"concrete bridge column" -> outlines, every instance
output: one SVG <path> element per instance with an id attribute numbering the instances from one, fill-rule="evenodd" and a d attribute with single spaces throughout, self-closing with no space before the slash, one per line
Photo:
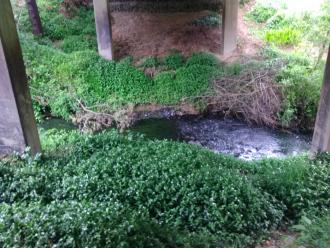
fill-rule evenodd
<path id="1" fill-rule="evenodd" d="M 314 154 L 320 152 L 330 152 L 330 49 L 329 47 L 328 57 L 326 65 L 323 85 L 321 93 L 321 97 L 315 126 L 313 139 L 312 146 L 312 153 Z"/>
<path id="2" fill-rule="evenodd" d="M 237 46 L 237 36 L 238 20 L 239 0 L 224 0 L 223 3 L 222 27 L 222 31 L 221 54 L 227 56 L 225 55 L 229 55 L 236 50 Z"/>
<path id="3" fill-rule="evenodd" d="M 103 57 L 108 60 L 112 60 L 113 58 L 113 50 L 112 37 L 111 22 L 111 18 L 110 5 L 108 0 L 93 0 L 94 8 L 95 20 L 96 26 L 97 38 L 99 54 Z"/>
<path id="4" fill-rule="evenodd" d="M 33 154 L 40 152 L 40 143 L 33 111 L 31 97 L 29 91 L 25 69 L 13 14 L 10 0 L 1 0 L 0 15 L 0 154 L 9 154 L 15 151 L 22 152 L 26 146 L 30 146 Z"/>

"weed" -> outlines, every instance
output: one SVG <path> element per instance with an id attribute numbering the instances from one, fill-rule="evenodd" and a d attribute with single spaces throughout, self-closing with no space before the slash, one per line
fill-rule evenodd
<path id="1" fill-rule="evenodd" d="M 268 43 L 272 43 L 280 46 L 289 45 L 296 45 L 300 43 L 301 41 L 301 34 L 298 30 L 291 28 L 288 27 L 288 28 L 279 29 L 275 30 L 270 30 L 266 31 L 265 35 L 265 39 Z"/>

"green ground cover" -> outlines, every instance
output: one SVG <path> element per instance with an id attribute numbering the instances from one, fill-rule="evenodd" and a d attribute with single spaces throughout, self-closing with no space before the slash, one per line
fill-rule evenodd
<path id="1" fill-rule="evenodd" d="M 294 228 L 296 231 L 300 232 L 300 236 L 296 242 L 295 241 L 294 247 L 301 247 L 302 245 L 306 247 L 312 247 L 325 248 L 329 247 L 330 243 L 330 216 L 328 212 L 316 218 L 315 217 L 309 218 L 305 217 L 301 220 L 299 225 L 295 225 Z"/>
<path id="2" fill-rule="evenodd" d="M 256 162 L 247 162 L 216 154 L 198 147 L 169 141 L 151 141 L 132 133 L 126 134 L 110 131 L 94 135 L 81 134 L 75 131 L 52 131 L 42 132 L 41 137 L 45 153 L 34 158 L 26 154 L 0 161 L 0 247 L 248 247 L 255 244 L 271 231 L 281 226 L 295 223 L 308 227 L 301 229 L 301 242 L 312 246 L 329 247 L 329 235 L 326 231 L 329 225 L 328 217 L 324 218 L 330 206 L 330 157 L 326 155 L 311 161 L 306 157 L 298 157 L 279 160 L 269 159 Z M 81 9 L 68 19 L 59 13 L 58 1 L 40 1 L 39 5 L 46 35 L 41 38 L 31 37 L 26 12 L 16 14 L 35 107 L 41 111 L 47 108 L 55 115 L 65 118 L 80 109 L 79 102 L 95 110 L 109 111 L 129 103 L 141 103 L 156 102 L 164 104 L 176 104 L 183 98 L 198 95 L 208 90 L 211 77 L 225 73 L 238 75 L 244 66 L 236 64 L 225 69 L 212 55 L 201 53 L 185 59 L 178 53 L 173 53 L 165 58 L 144 58 L 135 66 L 129 57 L 115 63 L 106 61 L 97 56 L 93 18 L 91 10 Z M 298 53 L 286 54 L 273 47 L 265 50 L 263 56 L 270 61 L 281 61 L 283 68 L 277 76 L 277 81 L 284 86 L 284 107 L 280 115 L 284 123 L 305 120 L 311 121 L 315 116 L 321 81 L 322 63 L 318 63 Z M 148 76 L 143 71 L 150 68 L 158 72 L 155 76 Z M 308 215 L 312 222 L 306 221 Z"/>
<path id="3" fill-rule="evenodd" d="M 74 131 L 70 132 L 50 130 L 42 134 L 42 141 L 46 151 L 44 155 L 35 159 L 27 155 L 16 157 L 0 162 L 0 247 L 42 247 L 50 245 L 64 247 L 227 247 L 244 247 L 255 243 L 269 231 L 288 221 L 297 221 L 306 214 L 319 214 L 330 207 L 330 182 L 329 157 L 321 158 L 313 162 L 304 157 L 281 160 L 266 160 L 251 163 L 220 155 L 189 145 L 166 141 L 150 141 L 134 134 L 118 134 L 115 130 L 95 135 L 84 135 Z"/>
<path id="4" fill-rule="evenodd" d="M 174 52 L 163 58 L 142 58 L 138 64 L 132 62 L 131 58 L 125 58 L 116 62 L 105 61 L 97 55 L 96 37 L 92 10 L 87 8 L 72 9 L 69 17 L 63 15 L 58 1 L 53 0 L 49 1 L 39 0 L 38 2 L 45 32 L 44 37 L 36 38 L 31 35 L 30 25 L 25 8 L 16 8 L 15 12 L 20 33 L 34 104 L 38 119 L 42 119 L 42 112 L 47 111 L 53 115 L 67 119 L 73 114 L 82 110 L 81 104 L 90 109 L 97 112 L 112 112 L 133 104 L 142 104 L 155 103 L 167 105 L 174 105 L 179 103 L 184 99 L 192 99 L 212 90 L 212 78 L 223 75 L 229 70 L 222 65 L 210 54 L 200 53 L 194 55 L 190 58 L 183 58 L 179 52 Z M 257 5 L 246 17 L 265 27 L 260 35 L 269 43 L 262 55 L 265 65 L 271 61 L 278 60 L 284 61 L 283 66 L 276 78 L 282 89 L 283 97 L 283 102 L 281 110 L 278 115 L 282 125 L 286 127 L 310 131 L 314 124 L 323 76 L 324 62 L 322 55 L 325 51 L 324 44 L 328 40 L 327 29 L 329 22 L 330 11 L 328 7 L 324 8 L 321 15 L 317 17 L 306 14 L 302 16 L 291 16 L 280 10 L 267 6 Z M 308 56 L 301 51 L 306 50 L 305 43 L 311 44 L 319 48 L 319 55 L 315 54 Z M 212 14 L 204 19 L 195 20 L 200 25 L 211 25 L 219 17 Z M 294 47 L 293 52 L 281 52 L 282 45 Z M 150 70 L 156 73 L 150 74 L 143 73 Z"/>
<path id="5" fill-rule="evenodd" d="M 178 52 L 174 52 L 163 58 L 143 58 L 144 62 L 137 66 L 133 64 L 132 59 L 128 57 L 118 61 L 107 61 L 99 57 L 96 46 L 96 37 L 92 9 L 81 8 L 72 10 L 72 17 L 68 18 L 61 13 L 58 1 L 38 1 L 45 34 L 42 38 L 36 38 L 31 35 L 30 26 L 26 10 L 20 9 L 21 13 L 17 10 L 18 25 L 33 98 L 36 112 L 47 108 L 52 115 L 68 119 L 70 115 L 81 110 L 81 103 L 94 111 L 111 112 L 129 104 L 140 104 L 155 103 L 167 105 L 180 103 L 182 99 L 201 95 L 209 89 L 211 80 L 215 75 L 221 75 L 223 70 L 218 61 L 211 54 L 197 53 L 189 58 L 185 58 Z M 144 73 L 147 68 L 155 70 L 158 74 L 150 76 Z M 154 60 L 156 64 L 150 64 L 150 60 Z"/>
<path id="6" fill-rule="evenodd" d="M 283 96 L 283 101 L 282 110 L 279 115 L 283 125 L 286 126 L 298 127 L 303 130 L 312 130 L 316 116 L 324 70 L 324 58 L 330 41 L 329 37 L 330 11 L 330 2 L 325 0 L 319 14 L 309 13 L 293 14 L 282 8 L 277 9 L 269 5 L 258 3 L 254 7 L 246 16 L 248 20 L 258 23 L 258 28 L 257 35 L 263 39 L 270 47 L 266 49 L 266 53 L 271 52 L 272 59 L 279 59 L 285 62 L 276 79 L 282 88 Z M 311 51 L 307 54 L 306 55 L 306 51 Z"/>

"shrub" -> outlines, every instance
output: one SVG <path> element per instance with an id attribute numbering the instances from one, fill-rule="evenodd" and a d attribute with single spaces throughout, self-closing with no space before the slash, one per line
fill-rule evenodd
<path id="1" fill-rule="evenodd" d="M 209 15 L 203 16 L 195 20 L 194 20 L 192 24 L 198 26 L 214 27 L 218 27 L 222 24 L 222 20 L 220 14 L 216 12 L 211 12 Z"/>
<path id="2" fill-rule="evenodd" d="M 324 71 L 324 64 L 316 67 L 312 58 L 304 54 L 297 52 L 285 52 L 275 47 L 268 47 L 263 52 L 263 56 L 268 60 L 276 65 L 280 65 L 279 71 L 276 76 L 275 79 L 280 85 L 282 92 L 282 104 L 281 111 L 278 113 L 283 126 L 294 128 L 298 128 L 303 131 L 310 131 L 314 128 L 314 124 L 316 116 Z"/>
<path id="3" fill-rule="evenodd" d="M 257 162 L 246 162 L 213 153 L 194 146 L 169 141 L 150 141 L 131 133 L 124 135 L 113 131 L 105 132 L 95 135 L 83 135 L 76 132 L 50 130 L 42 134 L 42 143 L 47 152 L 42 157 L 32 158 L 26 155 L 0 161 L 0 246 L 5 247 L 21 246 L 28 247 L 42 246 L 46 244 L 61 246 L 90 246 L 107 247 L 111 246 L 140 247 L 211 247 L 235 245 L 241 247 L 253 244 L 260 235 L 278 225 L 284 218 L 296 221 L 305 215 L 319 215 L 330 207 L 330 171 L 328 155 L 313 162 L 304 157 L 275 160 L 270 159 Z"/>
<path id="4" fill-rule="evenodd" d="M 0 204 L 1 228 L 0 243 L 1 247 L 46 247 L 50 246 L 63 247 L 169 247 L 182 247 L 183 245 L 175 231 L 160 225 L 146 217 L 138 217 L 122 208 L 120 204 L 116 203 L 94 202 L 60 201 L 56 201 L 46 205 L 37 202 L 28 204 Z"/>
<path id="5" fill-rule="evenodd" d="M 172 52 L 163 59 L 163 63 L 168 69 L 173 70 L 177 69 L 183 66 L 184 60 L 184 59 L 181 53 L 177 52 Z"/>
<path id="6" fill-rule="evenodd" d="M 299 225 L 295 226 L 295 230 L 300 232 L 300 236 L 296 242 L 297 246 L 302 245 L 306 247 L 311 247 L 326 248 L 330 246 L 330 217 L 329 213 L 327 213 L 320 217 L 310 219 L 306 217 L 303 217 Z"/>
<path id="7" fill-rule="evenodd" d="M 277 77 L 277 81 L 283 86 L 282 88 L 284 97 L 282 114 L 280 113 L 283 124 L 287 125 L 292 124 L 293 120 L 296 124 L 296 126 L 307 129 L 311 128 L 316 117 L 319 99 L 323 73 L 321 68 L 314 68 L 310 63 L 306 65 L 298 62 L 299 61 L 290 61 L 281 71 Z"/>
<path id="8" fill-rule="evenodd" d="M 261 4 L 256 4 L 256 6 L 248 13 L 247 17 L 253 20 L 258 23 L 264 23 L 266 22 L 272 17 L 276 14 L 277 10 L 274 8 L 270 6 L 265 6 Z"/>
<path id="9" fill-rule="evenodd" d="M 286 28 L 274 30 L 270 30 L 266 31 L 265 36 L 265 40 L 269 43 L 271 43 L 282 46 L 285 45 L 297 45 L 301 40 L 301 33 L 293 28 L 288 27 Z"/>
<path id="10" fill-rule="evenodd" d="M 220 63 L 218 59 L 213 55 L 209 53 L 205 53 L 201 52 L 199 53 L 194 53 L 191 57 L 187 59 L 186 65 L 188 66 L 197 65 L 215 67 L 219 67 L 220 65 Z"/>
<path id="11" fill-rule="evenodd" d="M 27 156 L 0 162 L 1 198 L 0 209 L 0 245 L 33 247 L 48 244 L 60 246 L 115 246 L 122 245 L 126 247 L 170 247 L 187 237 L 201 241 L 202 237 L 209 236 L 205 247 L 216 241 L 219 244 L 233 243 L 241 246 L 253 243 L 256 237 L 277 225 L 282 218 L 283 205 L 267 193 L 263 193 L 235 169 L 229 169 L 232 163 L 239 164 L 240 162 L 230 158 L 217 155 L 205 150 L 179 143 L 163 141 L 149 141 L 131 134 L 121 135 L 114 131 L 107 132 L 96 135 L 82 135 L 75 132 L 56 132 L 52 130 L 43 135 L 43 145 L 49 150 L 43 157 L 34 160 Z"/>
<path id="12" fill-rule="evenodd" d="M 315 162 L 310 161 L 306 158 L 300 157 L 283 160 L 263 160 L 248 168 L 252 174 L 255 185 L 262 189 L 262 191 L 267 192 L 276 198 L 276 199 L 285 204 L 287 210 L 285 214 L 287 218 L 297 221 L 305 214 L 316 214 L 318 215 L 330 207 L 330 170 L 328 162 L 319 160 Z"/>

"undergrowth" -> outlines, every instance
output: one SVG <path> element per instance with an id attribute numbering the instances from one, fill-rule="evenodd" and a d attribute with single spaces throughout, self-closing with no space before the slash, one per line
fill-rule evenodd
<path id="1" fill-rule="evenodd" d="M 284 52 L 274 47 L 265 48 L 263 55 L 271 61 L 281 61 L 283 65 L 276 76 L 276 80 L 279 84 L 282 90 L 282 110 L 278 113 L 283 126 L 287 127 L 298 128 L 304 131 L 308 131 L 312 130 L 316 118 L 318 105 L 319 101 L 324 69 L 324 63 L 322 63 L 316 67 L 313 59 L 299 52 Z"/>
<path id="2" fill-rule="evenodd" d="M 40 38 L 35 38 L 30 35 L 29 24 L 27 13 L 23 10 L 19 17 L 19 26 L 24 56 L 31 87 L 32 96 L 36 106 L 42 106 L 36 110 L 48 109 L 52 115 L 67 119 L 73 114 L 86 109 L 98 112 L 111 112 L 123 108 L 128 105 L 154 103 L 170 105 L 179 103 L 184 99 L 203 94 L 209 87 L 212 76 L 221 74 L 222 69 L 214 57 L 208 54 L 198 53 L 187 59 L 178 52 L 173 52 L 163 58 L 154 58 L 146 59 L 143 66 L 136 67 L 130 58 L 125 58 L 117 62 L 103 60 L 97 53 L 93 15 L 93 10 L 86 8 L 73 9 L 73 15 L 69 18 L 62 14 L 57 0 L 47 1 L 38 1 L 41 17 L 43 21 L 45 34 Z M 153 60 L 158 62 L 153 65 L 157 70 L 157 75 L 146 75 L 142 69 L 148 68 Z"/>
<path id="3" fill-rule="evenodd" d="M 294 230 L 299 232 L 299 237 L 295 243 L 295 247 L 300 247 L 302 246 L 307 247 L 311 247 L 326 248 L 330 246 L 330 214 L 327 212 L 318 217 L 309 217 L 304 216 L 301 220 L 299 224 L 294 226 Z"/>
<path id="4" fill-rule="evenodd" d="M 218 14 L 220 13 L 214 12 L 210 12 L 210 14 L 203 16 L 194 20 L 192 24 L 197 26 L 214 27 L 219 27 L 222 23 L 221 15 Z"/>
<path id="5" fill-rule="evenodd" d="M 196 54 L 186 61 L 179 53 L 171 54 L 159 62 L 162 69 L 158 74 L 151 78 L 144 74 L 143 70 L 135 67 L 128 58 L 117 62 L 104 60 L 94 51 L 88 50 L 66 54 L 50 47 L 34 43 L 29 38 L 22 42 L 31 88 L 32 96 L 39 104 L 49 106 L 53 115 L 66 118 L 81 109 L 78 103 L 82 103 L 95 111 L 101 111 L 108 112 L 129 104 L 157 103 L 164 104 L 177 104 L 184 98 L 200 95 L 209 88 L 211 78 L 221 72 L 219 65 L 214 63 L 215 59 L 210 55 Z M 203 63 L 193 62 L 199 60 Z M 209 58 L 209 62 L 204 61 Z M 145 63 L 145 67 L 150 66 Z"/>
<path id="6" fill-rule="evenodd" d="M 150 141 L 131 133 L 124 135 L 111 130 L 97 135 L 82 135 L 74 131 L 70 132 L 50 130 L 42 135 L 43 145 L 47 152 L 43 156 L 33 159 L 28 156 L 16 157 L 0 162 L 1 198 L 0 209 L 0 247 L 35 247 L 48 245 L 66 247 L 78 246 L 115 247 L 223 247 L 242 247 L 253 244 L 264 234 L 281 224 L 286 219 L 297 220 L 305 213 L 318 213 L 329 207 L 329 166 L 325 159 L 314 163 L 305 158 L 296 158 L 284 160 L 267 160 L 251 163 L 220 155 L 189 145 L 165 141 Z"/>
<path id="7" fill-rule="evenodd" d="M 274 8 L 269 6 L 265 6 L 261 4 L 256 4 L 251 11 L 247 14 L 247 18 L 251 19 L 258 23 L 264 23 L 266 22 L 272 17 L 276 14 L 277 10 Z"/>

